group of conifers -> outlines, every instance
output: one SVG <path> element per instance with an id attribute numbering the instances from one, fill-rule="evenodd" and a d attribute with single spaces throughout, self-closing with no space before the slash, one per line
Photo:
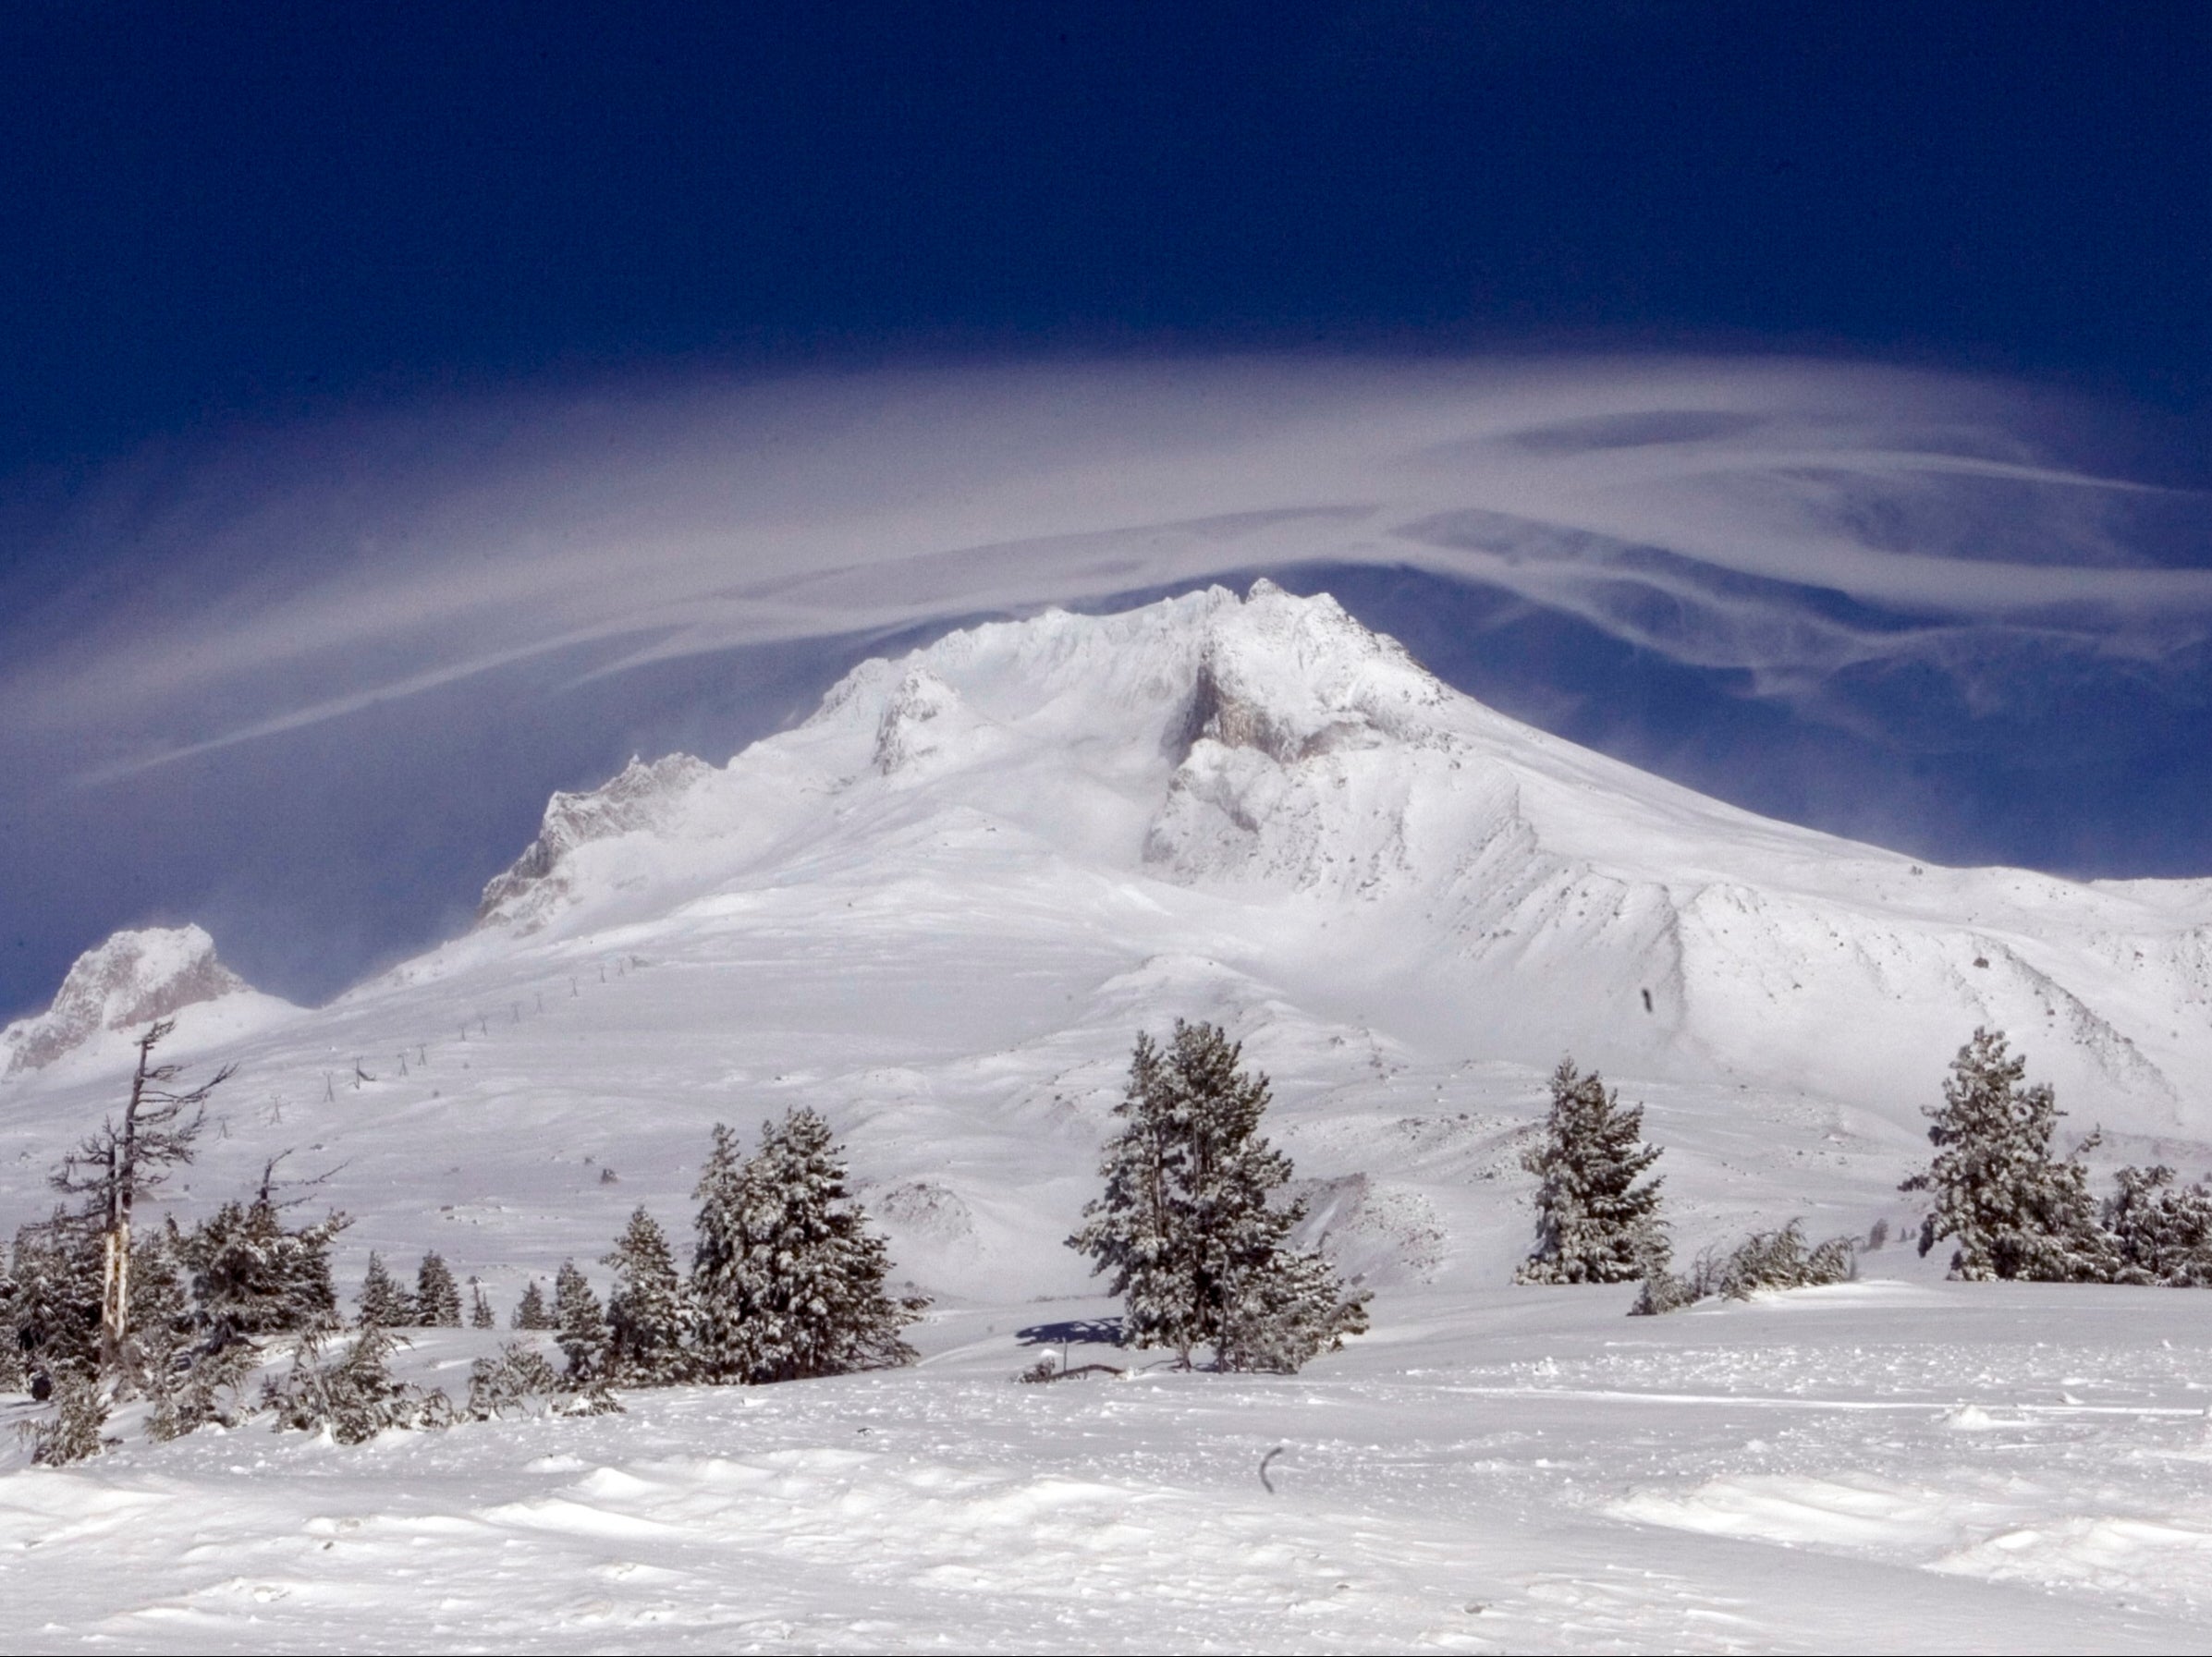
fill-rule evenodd
<path id="1" fill-rule="evenodd" d="M 2062 1156 L 2052 1146 L 2060 1113 L 2049 1084 L 2026 1082 L 2024 1057 L 2010 1053 L 2004 1032 L 1978 1028 L 1949 1066 L 1941 1103 L 1924 1107 L 1935 1157 L 1899 1188 L 1927 1199 L 1917 1242 L 1924 1256 L 1945 1239 L 1954 1243 L 1949 1273 L 1961 1280 L 2212 1286 L 2212 1194 L 2201 1182 L 2184 1185 L 2168 1165 L 2120 1168 L 2110 1197 L 2095 1197 L 2084 1158 L 2099 1141 L 2094 1132 Z M 1636 1313 L 1672 1311 L 1711 1295 L 1744 1298 L 1759 1290 L 1830 1284 L 1855 1274 L 1859 1238 L 1839 1237 L 1809 1248 L 1795 1223 L 1751 1236 L 1730 1251 L 1709 1248 L 1682 1276 L 1671 1271 L 1671 1243 L 1661 1214 L 1659 1177 L 1645 1175 L 1661 1151 L 1642 1141 L 1642 1109 L 1623 1106 L 1596 1075 L 1580 1075 L 1570 1059 L 1554 1073 L 1545 1138 L 1523 1160 L 1539 1179 L 1537 1247 L 1516 1275 L 1525 1283 L 1642 1283 Z M 1878 1221 L 1864 1246 L 1878 1249 L 1888 1232 Z"/>
<path id="2" fill-rule="evenodd" d="M 134 1209 L 193 1155 L 208 1098 L 230 1069 L 190 1090 L 154 1052 L 173 1027 L 162 1020 L 142 1036 L 128 1105 L 62 1162 L 52 1181 L 68 1202 L 18 1233 L 0 1291 L 0 1388 L 25 1388 L 55 1408 L 30 1428 L 36 1458 L 57 1463 L 97 1452 L 114 1409 L 138 1400 L 156 1438 L 257 1415 L 353 1443 L 390 1427 L 427 1427 L 528 1410 L 586 1414 L 620 1407 L 611 1388 L 793 1381 L 911 1361 L 902 1332 L 927 1302 L 891 1292 L 886 1243 L 849 1195 L 843 1155 L 823 1118 L 802 1108 L 765 1126 L 752 1153 L 718 1125 L 699 1182 L 690 1270 L 642 1206 L 602 1261 L 611 1274 L 605 1302 L 572 1260 L 557 1272 L 550 1301 L 533 1280 L 509 1321 L 525 1336 L 474 1364 L 465 1403 L 399 1382 L 389 1368 L 400 1327 L 496 1323 L 480 1284 L 462 1286 L 435 1251 L 423 1258 L 409 1292 L 373 1253 L 347 1344 L 329 1256 L 348 1217 L 298 1218 L 308 1198 L 266 1165 L 257 1189 L 184 1229 L 174 1217 L 134 1232 Z M 1069 1240 L 1123 1300 L 1122 1344 L 1171 1350 L 1179 1366 L 1290 1371 L 1367 1327 L 1367 1294 L 1349 1287 L 1321 1252 L 1294 1246 L 1304 1206 L 1284 1198 L 1292 1164 L 1260 1134 L 1270 1089 L 1217 1026 L 1179 1021 L 1165 1044 L 1140 1034 L 1100 1171 L 1105 1184 Z M 1928 1194 L 1919 1248 L 1953 1238 L 1952 1273 L 1962 1278 L 2189 1285 L 2212 1282 L 2212 1194 L 2163 1167 L 2121 1169 L 2114 1196 L 2096 1201 L 2081 1159 L 2096 1137 L 2062 1157 L 2050 1145 L 2059 1113 L 2047 1085 L 2028 1085 L 2001 1032 L 1979 1030 L 1953 1061 L 1941 1104 L 1927 1109 L 1936 1157 L 1902 1188 Z M 1534 1284 L 1642 1283 L 1635 1311 L 1667 1312 L 1705 1297 L 1837 1281 L 1856 1272 L 1857 1238 L 1806 1245 L 1795 1223 L 1704 1256 L 1677 1276 L 1641 1113 L 1569 1059 L 1555 1071 L 1543 1134 L 1522 1160 L 1538 1180 L 1536 1244 L 1516 1279 Z M 290 1371 L 266 1374 L 269 1341 L 290 1344 Z M 560 1350 L 558 1368 L 538 1347 L 536 1331 Z"/>

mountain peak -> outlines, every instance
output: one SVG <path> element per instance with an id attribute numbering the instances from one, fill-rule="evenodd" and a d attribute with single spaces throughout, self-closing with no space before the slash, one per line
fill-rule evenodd
<path id="1" fill-rule="evenodd" d="M 788 894 L 835 889 L 860 914 L 887 890 L 950 915 L 1012 905 L 1024 891 L 1056 916 L 1100 891 L 1169 913 L 1265 915 L 1271 956 L 1325 961 L 1327 982 L 1375 980 L 1374 994 L 1426 998 L 1531 1062 L 1565 1048 L 1614 1064 L 1706 1066 L 1871 1099 L 1894 1085 L 1897 1051 L 1938 1054 L 1978 1022 L 2065 1033 L 2039 1057 L 2056 1082 L 2169 1115 L 2206 1061 L 2181 1007 L 2201 1005 L 2212 932 L 2212 884 L 2091 888 L 2019 871 L 1947 871 L 1741 810 L 1524 725 L 1448 687 L 1327 596 L 1298 596 L 1263 580 L 1240 595 L 1216 586 L 1111 615 L 1053 612 L 954 631 L 901 657 L 857 665 L 801 725 L 754 744 L 718 770 L 685 755 L 630 766 L 599 791 L 555 797 L 538 841 L 486 894 L 487 914 L 520 932 L 711 926 Z M 2107 984 L 2101 961 L 2130 962 L 2125 985 Z"/>
<path id="2" fill-rule="evenodd" d="M 1366 628 L 1327 594 L 1301 598 L 1261 578 L 1242 603 L 1209 617 L 1186 727 L 1185 747 L 1203 737 L 1232 748 L 1253 748 L 1287 765 L 1346 745 L 1363 745 L 1399 734 L 1408 709 L 1440 705 L 1448 693 L 1440 682 L 1415 663 L 1394 640 Z"/>
<path id="3" fill-rule="evenodd" d="M 586 791 L 556 791 L 550 797 L 538 835 L 513 864 L 488 882 L 481 895 L 477 920 L 531 920 L 568 890 L 564 862 L 579 846 L 634 831 L 665 827 L 683 793 L 714 772 L 705 761 L 687 754 L 672 754 L 649 762 L 634 754 L 623 771 L 597 788 Z"/>
<path id="4" fill-rule="evenodd" d="M 0 1033 L 0 1052 L 6 1055 L 0 1076 L 42 1068 L 92 1040 L 104 1030 L 120 1030 L 168 1016 L 184 1007 L 250 990 L 246 981 L 218 961 L 212 936 L 198 925 L 121 931 L 77 958 L 46 1013 L 12 1024 Z"/>

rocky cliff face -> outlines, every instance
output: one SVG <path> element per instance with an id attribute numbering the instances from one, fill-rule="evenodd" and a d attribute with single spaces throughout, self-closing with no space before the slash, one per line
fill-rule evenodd
<path id="1" fill-rule="evenodd" d="M 0 1076 L 42 1068 L 106 1030 L 122 1030 L 168 1016 L 184 1007 L 249 990 L 250 986 L 218 960 L 212 937 L 199 926 L 120 932 L 78 958 L 47 1012 L 0 1030 Z"/>
<path id="2" fill-rule="evenodd" d="M 596 790 L 556 793 L 550 798 L 539 834 L 513 865 L 487 883 L 480 900 L 477 920 L 511 923 L 526 931 L 570 891 L 568 857 L 579 846 L 637 831 L 665 830 L 671 825 L 690 788 L 713 774 L 713 768 L 693 756 L 676 754 L 649 762 L 634 756 L 625 770 Z"/>

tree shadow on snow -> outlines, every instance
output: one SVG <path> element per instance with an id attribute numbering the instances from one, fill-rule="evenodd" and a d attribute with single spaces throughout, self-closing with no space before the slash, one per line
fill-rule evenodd
<path id="1" fill-rule="evenodd" d="M 1017 1331 L 1017 1338 L 1022 1345 L 1030 1345 L 1119 1344 L 1122 1320 L 1117 1317 L 1105 1319 L 1079 1319 L 1029 1326 Z"/>

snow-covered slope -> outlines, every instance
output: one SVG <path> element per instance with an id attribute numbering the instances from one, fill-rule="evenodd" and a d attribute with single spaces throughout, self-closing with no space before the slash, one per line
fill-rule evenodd
<path id="1" fill-rule="evenodd" d="M 843 1131 L 906 1269 L 928 1286 L 972 1294 L 1074 1292 L 1081 1264 L 1057 1247 L 1079 1211 L 1132 1032 L 1186 1015 L 1224 1020 L 1277 1079 L 1280 1133 L 1313 1182 L 1316 1229 L 1374 1281 L 1495 1280 L 1521 1246 L 1528 1217 L 1516 1157 L 1550 1064 L 1570 1050 L 1649 1100 L 1686 1229 L 1802 1212 L 1857 1229 L 1890 1210 L 1947 1060 L 1977 1023 L 2007 1027 L 2078 1122 L 2108 1128 L 2108 1153 L 2194 1163 L 2212 1153 L 2212 882 L 2078 884 L 2011 870 L 1946 870 L 1746 814 L 1528 728 L 1457 694 L 1326 598 L 1295 598 L 1263 581 L 1245 598 L 1217 588 L 1109 616 L 1060 614 L 972 628 L 849 674 L 807 722 L 715 767 L 684 755 L 630 766 L 601 790 L 555 797 L 537 841 L 487 888 L 475 931 L 312 1013 L 235 1042 L 259 1132 L 348 1166 L 333 1190 L 363 1219 L 357 1237 L 398 1248 L 463 1219 L 492 1233 L 456 1250 L 474 1269 L 508 1272 L 577 1250 L 572 1225 L 611 1231 L 604 1167 L 675 1211 L 708 1124 L 813 1103 Z M 87 957 L 53 1015 L 7 1037 L 18 1054 L 175 1005 L 154 982 L 231 988 L 200 933 L 179 933 L 173 972 L 141 944 Z M 31 1178 L 120 1058 L 18 1073 L 3 1117 Z"/>
<path id="2" fill-rule="evenodd" d="M 129 935 L 86 957 L 50 1015 L 7 1032 L 18 1072 L 0 1097 L 0 1132 L 28 1188 L 80 1117 L 104 1108 L 131 1024 L 211 993 L 231 1008 L 232 1117 L 200 1181 L 287 1144 L 347 1169 L 333 1185 L 365 1246 L 413 1247 L 458 1224 L 483 1234 L 444 1245 L 471 1269 L 507 1276 L 595 1247 L 626 1199 L 679 1212 L 707 1126 L 813 1103 L 844 1132 L 905 1270 L 931 1288 L 979 1295 L 1075 1292 L 1081 1263 L 1057 1247 L 1080 1208 L 1132 1032 L 1184 1015 L 1224 1020 L 1277 1079 L 1279 1133 L 1312 1182 L 1316 1230 L 1373 1282 L 1495 1281 L 1522 1243 L 1528 1215 L 1516 1158 L 1551 1062 L 1569 1049 L 1649 1100 L 1685 1230 L 1802 1212 L 1857 1229 L 1888 1211 L 1947 1059 L 1976 1023 L 2006 1026 L 2080 1122 L 2114 1129 L 2110 1151 L 2192 1164 L 2212 1133 L 2212 883 L 2079 885 L 2016 871 L 1948 871 L 1745 814 L 1530 729 L 1455 693 L 1326 598 L 1299 599 L 1262 582 L 1245 598 L 1217 588 L 1111 616 L 1055 614 L 956 632 L 904 658 L 859 666 L 804 724 L 715 767 L 685 756 L 633 764 L 601 790 L 555 797 L 537 841 L 486 890 L 477 929 L 313 1013 L 278 1017 L 215 964 L 203 932 Z M 24 1068 L 101 1030 L 67 1065 Z"/>
<path id="3" fill-rule="evenodd" d="M 311 1013 L 243 992 L 195 932 L 94 951 L 47 1016 L 7 1031 L 10 1056 L 81 1030 L 66 1055 L 0 1080 L 0 1222 L 42 1211 L 44 1170 L 118 1095 L 134 1023 L 183 1004 L 177 1057 L 238 1061 L 198 1162 L 164 1196 L 187 1219 L 247 1187 L 273 1154 L 355 1217 L 336 1263 L 349 1291 L 371 1248 L 404 1262 L 433 1246 L 504 1308 L 566 1258 L 594 1264 L 639 1202 L 682 1238 L 708 1128 L 811 1104 L 831 1119 L 902 1275 L 937 1295 L 919 1369 L 782 1387 L 655 1393 L 605 1421 L 520 1421 L 343 1447 L 214 1432 L 0 1480 L 0 1630 L 153 1647 L 484 1642 L 563 1649 L 1218 1646 L 1764 1649 L 2204 1646 L 2212 1526 L 2198 1492 L 2212 1300 L 2169 1291 L 1931 1285 L 1942 1260 L 1870 1251 L 1859 1285 L 1629 1325 L 1626 1289 L 1508 1289 L 1532 1224 L 1523 1148 L 1563 1048 L 1645 1103 L 1680 1252 L 1799 1215 L 1815 1237 L 1913 1219 L 1896 1182 L 1927 1156 L 1921 1109 L 1974 1024 L 2003 1024 L 2107 1157 L 2212 1164 L 2212 883 L 2072 883 L 2010 870 L 1945 870 L 1747 815 L 1529 729 L 1456 694 L 1332 603 L 1261 586 L 1094 618 L 1057 614 L 967 630 L 849 675 L 809 721 L 717 766 L 678 755 L 552 802 L 536 842 L 487 889 L 475 930 Z M 1106 1306 L 1069 1249 L 1135 1033 L 1181 1016 L 1224 1021 L 1275 1079 L 1270 1132 L 1295 1159 L 1317 1237 L 1375 1292 L 1375 1333 L 1297 1378 L 1154 1374 L 1042 1388 L 1007 1383 L 1045 1347 L 1095 1339 Z M 493 1334 L 434 1334 L 410 1358 L 450 1386 Z"/>
<path id="4" fill-rule="evenodd" d="M 1046 616 L 958 633 L 904 660 L 858 668 L 806 725 L 715 770 L 684 756 L 631 767 L 596 794 L 556 797 L 540 840 L 485 892 L 484 920 L 503 933 L 569 935 L 715 891 L 868 863 L 891 879 L 929 836 L 990 836 L 1082 880 L 1131 879 L 1211 892 L 1307 922 L 1301 966 L 1480 1034 L 1491 1054 L 1535 1060 L 1561 1047 L 1684 1077 L 1717 1075 L 1880 1103 L 1981 1022 L 2003 1025 L 2034 1048 L 2044 1072 L 2114 1122 L 2176 1130 L 2212 1076 L 2212 882 L 2078 884 L 2013 870 L 1947 870 L 1746 814 L 1536 732 L 1452 691 L 1326 598 L 1297 599 L 1262 582 L 1246 601 L 1218 589 L 1115 617 Z"/>
<path id="5" fill-rule="evenodd" d="M 0 1077 L 42 1069 L 92 1047 L 104 1052 L 126 1044 L 111 1038 L 189 1008 L 202 1008 L 183 1039 L 230 1039 L 293 1008 L 254 990 L 217 959 L 213 938 L 200 926 L 120 931 L 76 960 L 47 1012 L 0 1029 Z"/>

